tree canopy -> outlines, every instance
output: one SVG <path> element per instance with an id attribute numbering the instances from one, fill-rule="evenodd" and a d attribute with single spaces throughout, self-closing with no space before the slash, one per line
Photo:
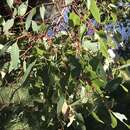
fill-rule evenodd
<path id="1" fill-rule="evenodd" d="M 1 0 L 0 3 L 0 130 L 88 130 L 95 130 L 99 129 L 104 130 L 113 130 L 111 129 L 121 130 L 130 129 L 130 95 L 129 91 L 130 79 L 130 14 L 130 0 L 49 0 Z"/>

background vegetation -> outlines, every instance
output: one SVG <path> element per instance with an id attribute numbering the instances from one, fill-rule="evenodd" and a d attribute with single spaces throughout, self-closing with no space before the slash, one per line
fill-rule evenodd
<path id="1" fill-rule="evenodd" d="M 109 130 L 116 129 L 121 130 L 130 129 L 130 95 L 129 91 L 130 79 L 130 49 L 129 43 L 130 41 L 130 26 L 129 22 L 130 14 L 130 0 L 70 0 L 60 1 L 56 0 L 52 1 L 36 0 L 1 0 L 0 3 L 0 130 L 88 130 L 98 130 L 96 129 Z"/>

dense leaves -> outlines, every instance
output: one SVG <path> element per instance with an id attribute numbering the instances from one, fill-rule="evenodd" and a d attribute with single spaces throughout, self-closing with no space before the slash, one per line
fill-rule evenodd
<path id="1" fill-rule="evenodd" d="M 129 115 L 130 105 L 129 101 L 130 99 L 129 89 L 130 81 L 130 66 L 129 61 L 130 55 L 129 51 L 130 31 L 129 19 L 130 13 L 130 7 L 129 0 L 117 1 L 119 0 L 67 0 L 63 1 L 59 0 L 50 1 L 34 0 L 21 1 L 17 0 L 2 0 L 2 4 L 0 4 L 0 8 L 5 9 L 0 14 L 0 96 L 0 130 L 16 130 L 20 129 L 31 130 L 85 130 L 89 129 L 94 130 L 101 129 L 110 130 L 114 128 L 120 130 L 130 129 L 130 113 Z"/>

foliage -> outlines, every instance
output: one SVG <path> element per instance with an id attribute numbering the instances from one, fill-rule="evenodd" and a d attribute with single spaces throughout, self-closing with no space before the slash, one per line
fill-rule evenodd
<path id="1" fill-rule="evenodd" d="M 50 3 L 41 1 L 30 9 L 30 1 L 5 0 L 2 5 L 12 12 L 10 19 L 5 14 L 0 12 L 0 75 L 0 130 L 16 130 L 20 129 L 29 130 L 67 130 L 72 129 L 76 130 L 97 129 L 104 129 L 109 130 L 113 128 L 122 129 L 130 129 L 129 98 L 130 100 L 129 87 L 130 82 L 129 61 L 129 43 L 130 35 L 128 35 L 126 41 L 123 39 L 118 27 L 115 27 L 114 24 L 118 25 L 118 22 L 125 24 L 126 31 L 130 29 L 127 21 L 126 20 L 130 15 L 130 8 L 129 0 L 124 0 L 123 2 L 116 0 L 65 0 L 64 6 L 59 4 L 60 2 L 55 1 Z M 106 29 L 110 24 L 114 29 Z M 48 9 L 54 9 L 52 12 Z M 50 12 L 53 17 L 48 14 Z"/>

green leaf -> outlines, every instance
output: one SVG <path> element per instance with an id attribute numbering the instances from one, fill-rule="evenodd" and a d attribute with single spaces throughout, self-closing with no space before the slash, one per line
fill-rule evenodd
<path id="1" fill-rule="evenodd" d="M 36 22 L 34 21 L 32 21 L 32 28 L 34 32 L 38 32 L 39 28 Z"/>
<path id="2" fill-rule="evenodd" d="M 29 101 L 29 95 L 30 97 L 29 92 L 30 91 L 26 88 L 22 88 L 18 90 L 17 89 L 16 87 L 14 90 L 14 87 L 12 93 L 10 93 L 10 95 L 16 90 L 17 90 L 13 97 L 14 98 L 10 101 L 13 103 L 15 103 L 24 102 L 22 103 Z"/>
<path id="3" fill-rule="evenodd" d="M 57 104 L 57 114 L 60 114 L 62 110 L 62 106 L 63 106 L 65 100 L 64 96 L 61 96 Z"/>
<path id="4" fill-rule="evenodd" d="M 0 44 L 0 50 L 5 46 L 1 44 Z"/>
<path id="5" fill-rule="evenodd" d="M 81 103 L 87 103 L 89 99 L 89 97 L 85 95 L 88 95 L 86 94 L 87 92 L 85 87 L 82 87 L 80 93 Z M 88 85 L 88 87 L 89 87 L 89 86 Z"/>
<path id="6" fill-rule="evenodd" d="M 42 19 L 43 20 L 44 20 L 45 12 L 46 11 L 44 5 L 42 3 L 42 6 L 40 8 L 40 15 Z"/>
<path id="7" fill-rule="evenodd" d="M 108 82 L 105 87 L 106 91 L 111 92 L 115 91 L 118 87 L 120 87 L 121 82 L 122 84 L 122 78 L 118 77 L 119 78 L 116 78 Z"/>
<path id="8" fill-rule="evenodd" d="M 113 115 L 110 111 L 111 123 L 112 128 L 118 127 L 117 126 L 117 120 Z"/>
<path id="9" fill-rule="evenodd" d="M 86 126 L 83 124 L 80 125 L 81 130 L 86 130 Z"/>
<path id="10" fill-rule="evenodd" d="M 84 24 L 80 25 L 80 38 L 82 41 L 83 36 L 86 31 L 86 26 L 87 25 Z"/>
<path id="11" fill-rule="evenodd" d="M 116 70 L 124 69 L 130 67 L 130 66 L 129 62 L 128 64 L 123 65 L 115 69 Z"/>
<path id="12" fill-rule="evenodd" d="M 104 123 L 95 112 L 92 112 L 92 115 L 95 119 L 96 120 L 101 123 L 104 124 Z"/>
<path id="13" fill-rule="evenodd" d="M 107 39 L 106 32 L 105 34 L 104 30 L 99 30 L 101 31 L 96 31 L 95 36 L 97 39 L 106 41 Z"/>
<path id="14" fill-rule="evenodd" d="M 117 21 L 117 15 L 115 13 L 111 13 L 112 21 L 114 23 L 118 22 Z"/>
<path id="15" fill-rule="evenodd" d="M 27 4 L 26 3 L 22 3 L 18 8 L 18 15 L 22 16 L 26 13 L 27 9 Z"/>
<path id="16" fill-rule="evenodd" d="M 85 123 L 84 119 L 81 113 L 76 113 L 76 120 L 77 118 L 78 122 L 83 123 Z"/>
<path id="17" fill-rule="evenodd" d="M 28 126 L 30 125 L 25 122 L 21 121 L 17 121 L 17 120 L 16 118 L 14 122 L 14 120 L 10 121 L 9 126 L 5 129 L 8 130 L 30 130 L 32 129 Z"/>
<path id="18" fill-rule="evenodd" d="M 43 56 L 44 52 L 44 50 L 40 49 L 37 47 L 36 48 L 37 54 L 41 56 Z"/>
<path id="19" fill-rule="evenodd" d="M 74 0 L 65 0 L 65 5 L 70 5 L 73 1 Z"/>
<path id="20" fill-rule="evenodd" d="M 99 47 L 102 54 L 105 58 L 108 58 L 109 54 L 108 55 L 108 50 L 106 42 L 102 41 L 104 40 L 99 40 L 100 47 Z"/>
<path id="21" fill-rule="evenodd" d="M 36 60 L 30 64 L 29 65 L 24 74 L 21 81 L 20 80 L 19 86 L 21 86 L 26 80 L 28 76 L 31 71 L 31 70 L 35 64 L 36 62 Z"/>
<path id="22" fill-rule="evenodd" d="M 27 69 L 26 65 L 27 67 L 25 59 L 23 62 L 23 67 L 24 73 L 25 73 Z"/>
<path id="23" fill-rule="evenodd" d="M 0 15 L 0 25 L 2 25 L 2 27 L 5 23 L 5 22 L 4 18 Z"/>
<path id="24" fill-rule="evenodd" d="M 122 84 L 120 84 L 120 85 L 125 92 L 128 93 L 128 89 Z"/>
<path id="25" fill-rule="evenodd" d="M 128 127 L 126 128 L 130 129 L 130 125 L 129 125 L 124 122 L 124 124 Z"/>
<path id="26" fill-rule="evenodd" d="M 103 68 L 103 66 L 100 62 L 97 66 L 96 72 L 98 76 L 99 74 L 99 78 L 100 77 L 104 80 L 106 80 L 106 74 Z"/>
<path id="27" fill-rule="evenodd" d="M 96 21 L 100 23 L 100 12 L 99 8 L 98 8 L 95 0 L 91 0 L 91 3 L 90 0 L 89 1 L 88 9 L 89 7 L 92 14 Z"/>
<path id="28" fill-rule="evenodd" d="M 80 17 L 76 14 L 73 12 L 71 13 L 70 14 L 69 19 L 72 20 L 72 21 L 74 25 L 75 26 L 79 26 L 81 22 L 80 19 Z"/>
<path id="29" fill-rule="evenodd" d="M 13 18 L 8 20 L 7 20 L 4 25 L 3 30 L 5 33 L 8 33 L 9 29 L 11 29 L 11 28 L 14 24 L 14 19 Z"/>
<path id="30" fill-rule="evenodd" d="M 11 57 L 11 59 L 9 69 L 9 74 L 12 70 L 16 70 L 18 67 L 20 61 L 19 58 L 19 48 L 17 44 L 17 42 L 15 42 L 11 47 L 10 53 Z"/>
<path id="31" fill-rule="evenodd" d="M 87 0 L 87 7 L 89 11 L 91 7 L 91 0 Z"/>
<path id="32" fill-rule="evenodd" d="M 85 122 L 83 117 L 81 113 L 75 113 L 76 119 L 76 121 L 78 121 L 80 129 L 82 130 L 86 130 Z"/>
<path id="33" fill-rule="evenodd" d="M 4 45 L 0 45 L 0 56 L 5 54 L 5 52 L 10 52 L 11 48 L 11 46 L 10 46 L 12 43 L 12 41 L 10 41 Z"/>
<path id="34" fill-rule="evenodd" d="M 130 73 L 128 69 L 127 68 L 124 70 L 120 70 L 120 75 L 125 81 L 129 81 L 130 79 Z M 116 72 L 116 71 L 115 70 L 115 72 Z"/>
<path id="35" fill-rule="evenodd" d="M 30 13 L 27 17 L 26 19 L 25 26 L 25 27 L 27 31 L 30 27 L 32 22 L 32 19 L 36 12 L 36 8 L 33 8 Z"/>
<path id="36" fill-rule="evenodd" d="M 17 8 L 14 8 L 13 12 L 12 16 L 13 14 L 13 17 L 17 17 L 16 16 L 18 12 Z"/>
<path id="37" fill-rule="evenodd" d="M 84 38 L 83 37 L 82 44 L 83 48 L 87 51 L 89 50 L 93 52 L 97 52 L 99 50 L 98 43 L 96 42 L 91 42 L 91 41 Z"/>
<path id="38" fill-rule="evenodd" d="M 116 112 L 112 112 L 113 115 L 119 120 L 126 126 L 127 126 L 128 129 L 130 129 L 130 125 L 129 125 L 123 121 L 128 119 L 127 118 L 124 114 L 123 114 Z"/>
<path id="39" fill-rule="evenodd" d="M 7 3 L 10 8 L 14 7 L 13 6 L 14 0 L 6 0 Z"/>
<path id="40" fill-rule="evenodd" d="M 21 102 L 22 103 L 29 102 L 29 99 L 30 97 L 28 88 L 21 88 L 17 90 L 17 88 L 15 84 L 14 83 L 12 87 L 4 87 L 0 88 L 0 103 L 13 103 L 19 104 Z M 12 99 L 11 102 L 10 101 L 10 97 L 14 92 L 15 90 L 15 94 L 14 94 Z"/>
<path id="41" fill-rule="evenodd" d="M 127 117 L 123 114 L 116 112 L 112 112 L 113 115 L 122 122 L 124 122 L 124 120 L 127 120 Z"/>

